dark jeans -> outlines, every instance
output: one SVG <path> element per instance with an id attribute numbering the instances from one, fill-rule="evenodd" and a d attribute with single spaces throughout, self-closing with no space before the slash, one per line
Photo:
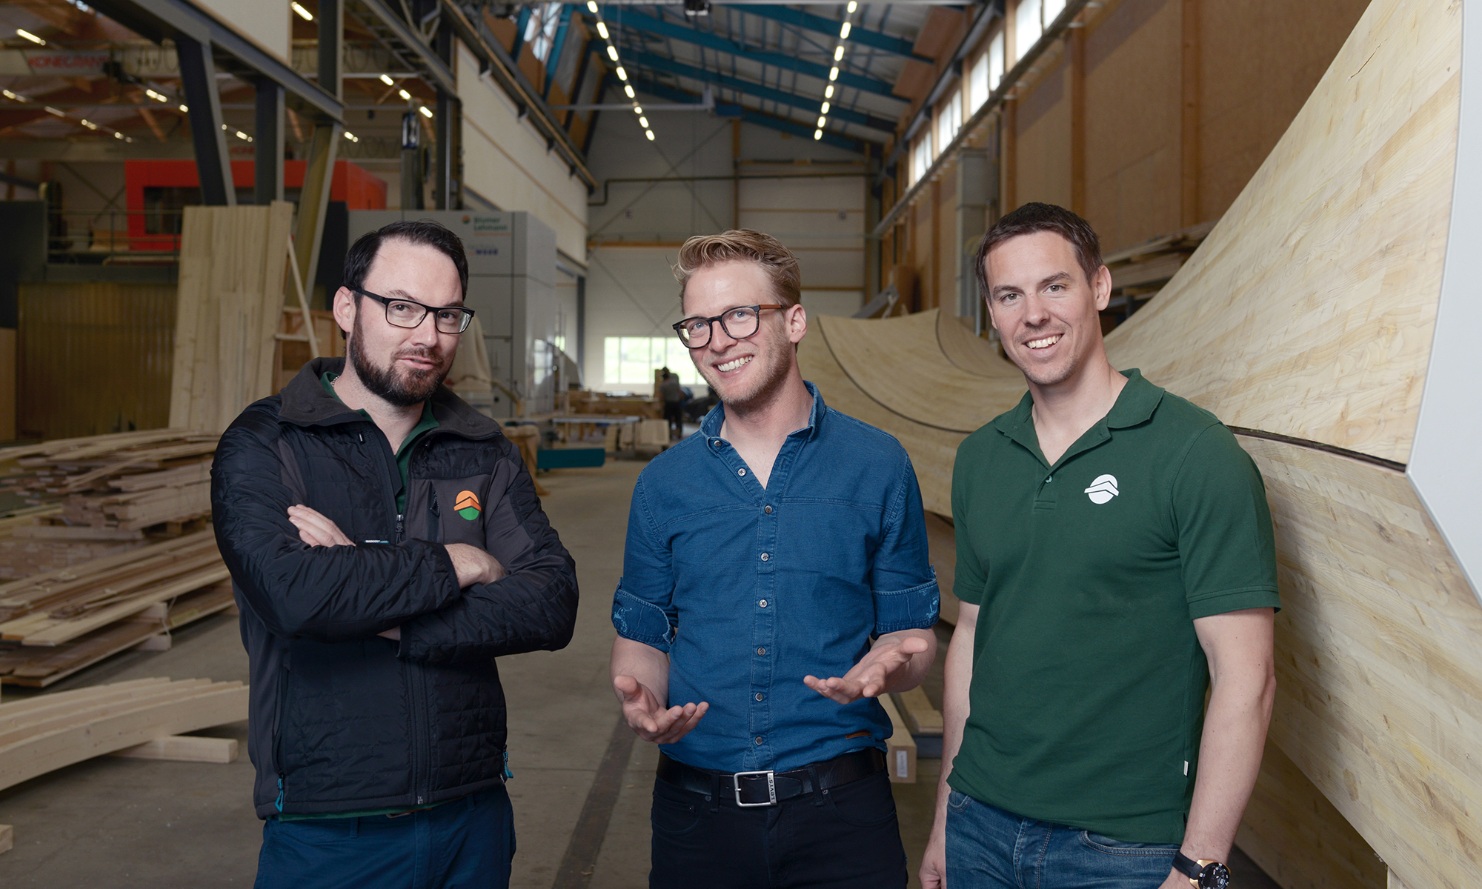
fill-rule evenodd
<path id="1" fill-rule="evenodd" d="M 654 787 L 651 889 L 805 889 L 901 889 L 907 885 L 906 861 L 887 772 L 882 772 L 863 779 L 766 807 L 739 808 L 733 799 L 718 799 L 680 789 L 659 779 Z"/>
<path id="2" fill-rule="evenodd" d="M 443 887 L 507 889 L 516 842 L 508 792 L 502 786 L 472 796 L 396 817 L 378 816 L 287 821 L 267 819 L 255 886 L 259 889 L 365 889 L 369 887 L 395 887 L 399 889 L 439 889 Z"/>
<path id="3" fill-rule="evenodd" d="M 670 436 L 671 440 L 677 440 L 683 437 L 684 410 L 682 402 L 665 402 L 663 406 L 664 419 L 668 422 Z"/>
<path id="4" fill-rule="evenodd" d="M 1121 841 L 1084 830 L 1018 816 L 953 790 L 949 795 L 946 828 L 946 877 L 950 889 L 1016 889 L 1027 885 L 1047 889 L 1157 889 L 1170 874 L 1177 844 L 1144 844 Z"/>

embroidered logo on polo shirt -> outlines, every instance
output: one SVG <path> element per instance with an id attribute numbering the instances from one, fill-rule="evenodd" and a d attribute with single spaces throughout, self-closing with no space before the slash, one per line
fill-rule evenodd
<path id="1" fill-rule="evenodd" d="M 1104 474 L 1097 477 L 1090 486 L 1084 491 L 1092 502 L 1099 505 L 1107 503 L 1119 494 L 1116 477 L 1109 474 Z"/>
<path id="2" fill-rule="evenodd" d="M 480 516 L 481 508 L 477 495 L 473 491 L 465 490 L 459 493 L 455 502 L 455 511 L 463 518 L 470 521 L 476 520 Z"/>

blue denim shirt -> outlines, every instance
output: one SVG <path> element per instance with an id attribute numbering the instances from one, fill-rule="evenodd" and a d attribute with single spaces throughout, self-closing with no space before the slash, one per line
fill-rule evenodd
<path id="1" fill-rule="evenodd" d="M 907 454 L 894 437 L 828 407 L 809 383 L 814 400 L 809 425 L 786 438 L 764 489 L 734 448 L 720 436 L 724 407 L 716 407 L 702 421 L 701 430 L 655 458 L 638 478 L 631 504 L 623 573 L 615 594 L 612 619 L 619 635 L 669 653 L 669 704 L 708 701 L 711 708 L 687 737 L 661 748 L 670 757 L 697 767 L 728 771 L 796 768 L 869 746 L 883 749 L 892 727 L 881 705 L 871 698 L 841 706 L 805 686 L 803 676 L 843 676 L 869 649 L 873 636 L 936 624 L 940 597 L 929 555 L 919 487 Z"/>

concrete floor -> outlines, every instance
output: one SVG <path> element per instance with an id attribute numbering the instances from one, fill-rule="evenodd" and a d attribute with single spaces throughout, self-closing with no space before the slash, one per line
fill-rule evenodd
<path id="1" fill-rule="evenodd" d="M 518 843 L 512 885 L 518 889 L 642 889 L 648 866 L 648 809 L 657 748 L 635 739 L 622 722 L 606 673 L 613 630 L 608 617 L 611 594 L 620 573 L 628 500 L 642 462 L 618 459 L 596 469 L 559 470 L 542 475 L 547 513 L 576 560 L 582 596 L 575 639 L 566 650 L 501 659 L 501 671 L 509 701 L 511 766 L 516 776 L 509 786 L 516 814 Z M 230 765 L 138 761 L 104 757 L 59 770 L 0 793 L 0 823 L 14 826 L 14 849 L 0 856 L 0 887 L 186 887 L 251 886 L 262 829 L 249 804 L 253 770 L 247 759 L 245 722 L 201 733 L 239 739 L 242 756 Z M 149 676 L 247 681 L 247 663 L 233 617 L 219 615 L 178 632 L 168 652 L 128 652 L 53 687 L 72 688 Z M 929 828 L 939 761 L 922 759 L 918 785 L 895 784 L 906 848 L 915 868 Z M 1275 885 L 1252 878 L 1259 873 L 1233 862 L 1243 888 Z M 939 700 L 940 667 L 928 682 L 928 694 Z M 5 700 L 17 700 L 28 693 L 6 686 Z"/>

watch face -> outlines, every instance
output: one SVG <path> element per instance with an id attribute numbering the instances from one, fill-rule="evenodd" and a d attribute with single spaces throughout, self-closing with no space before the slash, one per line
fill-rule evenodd
<path id="1" fill-rule="evenodd" d="M 1204 867 L 1200 872 L 1198 883 L 1199 889 L 1228 889 L 1230 882 L 1230 872 L 1223 863 L 1213 862 Z"/>

